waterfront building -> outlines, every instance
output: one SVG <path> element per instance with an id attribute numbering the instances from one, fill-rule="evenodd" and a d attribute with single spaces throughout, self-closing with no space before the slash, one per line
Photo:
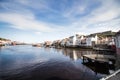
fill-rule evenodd
<path id="1" fill-rule="evenodd" d="M 66 42 L 66 46 L 68 47 L 72 47 L 75 46 L 76 42 L 76 36 L 70 36 Z"/>
<path id="2" fill-rule="evenodd" d="M 86 37 L 83 35 L 79 35 L 77 34 L 73 36 L 70 36 L 66 42 L 66 46 L 71 47 L 84 46 L 86 43 Z"/>
<path id="3" fill-rule="evenodd" d="M 57 45 L 59 42 L 60 46 L 67 47 L 80 47 L 82 46 L 85 47 L 83 46 L 88 47 L 93 47 L 97 45 L 98 46 L 103 46 L 101 45 L 105 46 L 104 45 L 108 46 L 111 45 L 109 46 L 114 45 L 115 47 L 115 42 L 114 38 L 115 32 L 109 31 L 104 31 L 106 32 L 96 33 L 88 35 L 84 36 L 86 35 L 82 35 L 76 34 L 67 38 L 63 39 L 58 42 L 57 41 Z M 56 44 L 56 42 L 55 40 L 53 43 Z"/>
<path id="4" fill-rule="evenodd" d="M 117 52 L 116 57 L 117 57 L 116 60 L 116 71 L 112 74 L 108 76 L 106 76 L 106 77 L 99 80 L 119 80 L 120 78 L 120 31 L 118 31 L 115 36 L 115 40 L 116 48 L 116 54 Z"/>
<path id="5" fill-rule="evenodd" d="M 60 47 L 61 43 L 61 41 L 60 40 L 57 40 L 53 41 L 51 45 L 55 47 Z"/>
<path id="6" fill-rule="evenodd" d="M 117 55 L 116 53 L 117 57 L 116 64 L 116 69 L 120 69 L 120 31 L 116 33 L 115 40 L 116 47 L 116 51 Z"/>
<path id="7" fill-rule="evenodd" d="M 103 37 L 99 36 L 98 43 L 99 44 L 104 44 L 111 45 L 115 45 L 115 39 L 114 41 L 115 37 L 111 36 L 107 36 Z"/>
<path id="8" fill-rule="evenodd" d="M 62 39 L 60 43 L 61 46 L 64 47 L 65 47 L 68 40 L 68 38 L 64 38 L 66 39 Z"/>
<path id="9" fill-rule="evenodd" d="M 111 45 L 115 45 L 115 39 L 114 41 L 115 37 L 114 37 L 116 33 L 117 32 L 108 31 L 104 31 L 106 32 L 96 33 L 97 35 L 98 33 L 99 41 L 98 39 L 98 44 L 104 44 Z"/>
<path id="10" fill-rule="evenodd" d="M 98 43 L 98 36 L 96 35 L 89 35 L 88 37 L 87 35 L 86 42 L 86 46 L 93 46 Z"/>
<path id="11" fill-rule="evenodd" d="M 47 47 L 51 46 L 52 42 L 50 41 L 45 41 L 44 44 L 45 47 Z"/>
<path id="12" fill-rule="evenodd" d="M 79 46 L 85 46 L 86 42 L 86 36 L 82 35 L 78 35 L 77 33 L 76 38 L 77 38 L 76 41 L 76 45 Z"/>
<path id="13" fill-rule="evenodd" d="M 117 31 L 116 38 L 115 37 L 116 44 L 117 54 L 119 54 L 120 56 L 120 30 L 118 33 Z"/>

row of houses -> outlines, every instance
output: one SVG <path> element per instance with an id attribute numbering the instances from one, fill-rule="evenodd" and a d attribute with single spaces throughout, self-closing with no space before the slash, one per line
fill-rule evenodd
<path id="1" fill-rule="evenodd" d="M 97 36 L 93 36 L 89 37 L 84 35 L 80 35 L 76 34 L 76 35 L 70 37 L 62 40 L 61 42 L 61 46 L 65 46 L 69 47 L 72 46 L 70 47 L 83 46 L 93 46 L 93 44 L 97 44 L 98 40 L 98 36 L 96 35 Z"/>
<path id="2" fill-rule="evenodd" d="M 83 35 L 77 34 L 61 40 L 56 40 L 52 42 L 51 41 L 47 41 L 43 44 L 46 46 L 54 46 L 69 47 L 78 47 L 82 46 L 83 48 L 83 46 L 90 47 L 95 47 L 93 46 L 97 45 L 101 44 L 100 45 L 102 44 L 111 45 L 115 45 L 115 41 L 114 38 L 115 38 L 113 34 L 112 33 L 114 32 L 110 31 L 105 31 L 107 32 L 98 33 L 87 35 Z M 105 34 L 108 33 L 110 34 Z M 102 35 L 103 34 L 105 35 Z"/>
<path id="3" fill-rule="evenodd" d="M 75 34 L 77 35 L 72 36 L 68 38 L 67 41 L 65 40 L 65 41 L 63 41 L 64 43 L 66 41 L 66 42 L 66 46 L 94 46 L 100 44 L 114 45 L 115 45 L 114 36 L 110 34 L 111 35 L 107 35 L 103 37 L 101 35 L 97 34 L 91 34 L 86 36 L 84 35 Z M 112 32 L 111 31 L 111 33 L 112 33 Z M 65 43 L 64 44 L 65 46 Z"/>

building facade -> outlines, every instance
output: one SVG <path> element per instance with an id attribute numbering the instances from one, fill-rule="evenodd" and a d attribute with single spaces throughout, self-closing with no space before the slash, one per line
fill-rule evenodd
<path id="1" fill-rule="evenodd" d="M 120 69 L 120 31 L 118 32 L 117 33 L 115 39 L 116 49 L 116 51 L 117 55 L 116 53 L 117 57 L 116 64 L 116 69 Z"/>
<path id="2" fill-rule="evenodd" d="M 116 35 L 115 39 L 116 47 L 117 54 L 120 55 L 120 30 Z"/>
<path id="3" fill-rule="evenodd" d="M 94 36 L 88 36 L 86 39 L 86 46 L 93 46 L 98 43 L 98 36 L 96 35 Z"/>

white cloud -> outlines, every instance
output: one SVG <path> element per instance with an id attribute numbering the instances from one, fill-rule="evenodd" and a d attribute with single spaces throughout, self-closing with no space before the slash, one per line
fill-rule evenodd
<path id="1" fill-rule="evenodd" d="M 35 32 L 35 34 L 39 35 L 43 34 L 40 32 Z"/>
<path id="2" fill-rule="evenodd" d="M 0 21 L 6 22 L 7 23 L 11 25 L 10 27 L 19 28 L 17 29 L 31 30 L 39 31 L 46 32 L 50 32 L 55 30 L 49 27 L 50 25 L 49 24 L 38 21 L 35 19 L 34 15 L 30 15 L 28 14 L 26 15 L 14 13 L 0 13 Z"/>
<path id="3" fill-rule="evenodd" d="M 108 10 L 105 12 L 100 11 L 102 12 L 97 14 L 96 12 L 96 15 L 93 16 L 93 18 L 90 18 L 89 21 L 94 22 L 99 22 L 108 21 L 113 19 L 119 16 L 118 14 L 120 14 L 120 12 L 119 12 L 115 10 Z"/>
<path id="4" fill-rule="evenodd" d="M 66 9 L 66 3 L 62 3 L 62 5 L 64 5 L 60 11 L 53 8 L 49 5 L 49 2 L 36 0 L 33 3 L 33 0 L 19 0 L 21 1 L 17 1 L 16 0 L 17 4 L 13 2 L 9 3 L 10 2 L 2 4 L 2 8 L 3 7 L 5 11 L 4 12 L 0 12 L 0 21 L 10 24 L 10 28 L 11 27 L 19 29 L 28 30 L 32 31 L 39 36 L 41 35 L 45 37 L 44 39 L 48 38 L 47 34 L 48 35 L 50 36 L 48 37 L 53 39 L 57 38 L 57 39 L 59 38 L 77 33 L 83 34 L 87 34 L 96 32 L 100 32 L 110 30 L 116 31 L 120 30 L 120 10 L 119 6 L 120 7 L 116 2 L 115 0 L 97 0 L 100 2 L 99 7 L 94 6 L 96 7 L 93 9 L 89 8 L 89 6 L 88 5 L 92 3 L 87 2 L 88 0 L 81 5 L 78 1 L 74 1 L 76 2 L 70 6 L 72 7 L 68 7 L 68 5 Z M 35 19 L 40 16 L 36 16 L 36 12 L 33 10 L 38 11 L 38 13 L 42 12 L 46 13 L 47 18 L 52 19 L 48 17 L 49 16 L 55 18 L 53 19 L 51 20 L 52 24 L 44 21 L 45 22 Z M 61 22 L 64 18 L 64 22 L 65 20 L 69 20 L 65 22 L 69 22 L 67 24 L 67 25 L 63 23 L 64 24 L 57 22 L 63 26 L 57 25 L 56 26 L 57 19 L 59 22 L 59 19 L 61 19 Z M 88 9 L 91 11 L 87 14 L 86 12 L 86 15 L 81 17 L 76 17 L 76 15 L 80 15 L 85 13 L 87 8 Z M 54 13 L 58 15 L 53 15 Z M 44 31 L 46 34 L 43 34 Z M 54 21 L 52 23 L 52 20 Z M 66 2 L 68 3 L 67 0 Z M 38 15 L 40 15 L 39 13 Z M 60 18 L 58 18 L 59 16 Z M 45 35 L 47 36 L 44 36 Z"/>
<path id="5" fill-rule="evenodd" d="M 71 19 L 75 17 L 77 15 L 83 14 L 86 10 L 87 6 L 88 3 L 80 4 L 79 0 L 78 2 L 76 1 L 75 1 L 72 6 L 66 9 L 64 10 L 66 11 L 63 11 L 62 15 L 67 18 Z"/>
<path id="6" fill-rule="evenodd" d="M 101 7 L 98 8 L 89 15 L 90 16 L 91 16 L 89 20 L 91 22 L 95 22 L 93 23 L 97 22 L 95 23 L 99 22 L 108 21 L 118 17 L 119 15 L 120 17 L 120 8 L 117 6 L 115 1 L 111 0 L 107 0 L 105 1 L 101 1 L 102 3 Z"/>
<path id="7" fill-rule="evenodd" d="M 120 23 L 120 17 L 119 19 L 120 13 L 120 9 L 119 7 L 114 0 L 105 0 L 107 1 L 101 0 L 101 4 L 102 2 L 101 6 L 92 11 L 91 13 L 86 16 L 83 17 L 79 19 L 73 20 L 75 21 L 71 23 L 73 24 L 69 26 L 73 27 L 73 29 L 70 29 L 77 32 L 79 31 L 83 33 L 87 33 L 87 34 L 96 32 L 100 31 L 99 32 L 110 30 L 116 31 L 120 30 L 120 25 L 119 27 Z M 75 28 L 77 29 L 74 29 Z"/>

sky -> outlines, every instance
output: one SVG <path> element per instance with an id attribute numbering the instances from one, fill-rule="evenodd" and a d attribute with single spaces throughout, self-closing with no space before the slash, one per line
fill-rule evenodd
<path id="1" fill-rule="evenodd" d="M 13 41 L 30 42 L 38 42 L 51 41 L 65 38 L 75 34 L 85 34 L 85 35 L 93 33 L 106 31 L 110 30 L 115 31 L 119 31 L 120 29 L 120 0 L 0 0 L 0 37 L 1 37 L 13 40 Z"/>

